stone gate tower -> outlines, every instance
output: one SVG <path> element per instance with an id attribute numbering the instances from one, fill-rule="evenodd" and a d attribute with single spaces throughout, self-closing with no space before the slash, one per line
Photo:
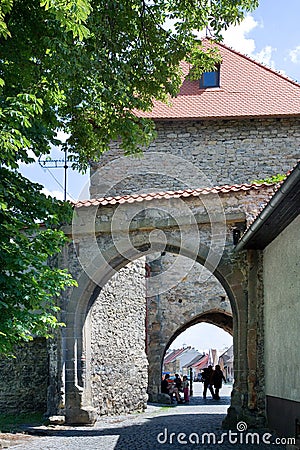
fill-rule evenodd
<path id="1" fill-rule="evenodd" d="M 231 49 L 221 44 L 217 44 L 223 60 L 215 77 L 203 77 L 198 82 L 184 78 L 179 95 L 171 101 L 171 106 L 155 101 L 152 112 L 139 114 L 154 120 L 157 133 L 156 139 L 144 152 L 148 162 L 142 170 L 134 158 L 123 158 L 117 142 L 112 143 L 110 152 L 104 155 L 101 162 L 91 166 L 91 198 L 114 196 L 126 197 L 132 195 L 133 202 L 140 195 L 170 191 L 177 192 L 225 185 L 231 190 L 230 209 L 241 212 L 241 217 L 227 222 L 227 246 L 232 237 L 229 231 L 237 227 L 241 232 L 253 218 L 266 199 L 258 196 L 250 200 L 233 193 L 242 189 L 244 183 L 266 178 L 278 173 L 286 173 L 299 158 L 300 126 L 300 111 L 299 84 Z M 153 277 L 169 271 L 175 258 L 184 273 L 182 280 L 170 289 L 149 297 L 149 293 L 145 292 L 147 298 L 145 314 L 146 318 L 145 349 L 147 353 L 149 368 L 148 394 L 152 400 L 157 400 L 159 393 L 159 384 L 162 358 L 167 347 L 177 335 L 192 324 L 204 321 L 220 326 L 234 335 L 236 373 L 242 372 L 237 397 L 247 392 L 248 398 L 242 408 L 263 413 L 263 324 L 259 327 L 257 320 L 264 302 L 260 297 L 260 286 L 252 287 L 257 309 L 251 313 L 250 304 L 246 302 L 241 310 L 233 310 L 237 307 L 230 298 L 230 288 L 220 281 L 220 274 L 208 277 L 200 261 L 190 267 L 188 258 L 183 255 L 179 256 L 169 247 L 169 252 L 162 248 L 147 257 L 147 263 Z M 249 295 L 249 268 L 254 262 L 240 261 L 244 278 L 235 282 Z M 236 333 L 239 327 L 251 328 L 252 332 Z M 188 75 L 189 67 L 185 62 L 182 66 L 184 75 Z M 238 367 L 241 360 L 249 361 L 246 368 Z M 94 355 L 95 361 L 101 360 L 103 351 L 99 350 L 98 355 Z M 102 396 L 95 383 L 94 387 L 97 399 Z M 207 281 L 199 284 L 199 272 Z M 242 349 L 240 339 L 246 339 L 247 345 Z M 259 384 L 254 375 L 261 371 Z M 95 312 L 101 303 L 100 299 L 94 306 Z M 255 398 L 254 389 L 255 384 L 259 399 Z M 98 406 L 97 400 L 97 408 L 106 410 L 106 406 Z M 144 222 L 145 228 L 149 227 L 149 222 Z M 106 173 L 109 181 L 105 184 Z M 252 361 L 251 353 L 256 355 Z M 131 291 L 127 285 L 127 294 Z M 119 283 L 124 286 L 124 280 Z"/>
<path id="2" fill-rule="evenodd" d="M 154 400 L 159 399 L 162 360 L 167 347 L 178 334 L 193 324 L 203 321 L 216 325 L 233 334 L 236 378 L 228 418 L 228 423 L 247 417 L 247 423 L 264 423 L 264 324 L 261 318 L 264 305 L 260 258 L 259 252 L 235 255 L 232 234 L 233 228 L 241 233 L 270 195 L 270 187 L 248 186 L 248 182 L 288 171 L 300 157 L 300 85 L 221 44 L 216 44 L 223 58 L 216 77 L 207 77 L 205 73 L 201 82 L 184 79 L 180 92 L 170 106 L 155 101 L 152 112 L 140 114 L 155 121 L 157 138 L 144 152 L 144 159 L 122 158 L 118 142 L 112 142 L 110 153 L 104 154 L 100 163 L 91 165 L 91 200 L 76 203 L 73 227 L 66 227 L 66 232 L 75 242 L 65 248 L 59 264 L 69 269 L 78 282 L 78 287 L 64 293 L 61 299 L 62 319 L 67 325 L 51 346 L 48 367 L 46 352 L 39 351 L 50 381 L 44 400 L 50 414 L 64 414 L 68 423 L 93 423 L 97 414 L 116 414 L 144 409 L 148 396 Z M 152 277 L 145 278 L 145 261 Z M 183 63 L 184 75 L 188 74 L 189 66 Z M 16 390 L 16 399 L 23 395 L 21 391 Z"/>

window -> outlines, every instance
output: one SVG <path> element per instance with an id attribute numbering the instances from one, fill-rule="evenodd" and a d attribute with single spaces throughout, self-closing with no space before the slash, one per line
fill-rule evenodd
<path id="1" fill-rule="evenodd" d="M 203 89 L 215 87 L 219 87 L 220 83 L 220 68 L 219 65 L 215 71 L 205 72 L 202 75 L 200 79 L 200 89 Z"/>

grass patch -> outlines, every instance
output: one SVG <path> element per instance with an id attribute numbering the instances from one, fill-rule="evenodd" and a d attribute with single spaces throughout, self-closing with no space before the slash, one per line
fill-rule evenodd
<path id="1" fill-rule="evenodd" d="M 22 431 L 22 426 L 25 425 L 37 426 L 46 423 L 42 413 L 21 413 L 19 414 L 0 414 L 0 432 L 5 433 L 11 433 L 15 432 Z"/>

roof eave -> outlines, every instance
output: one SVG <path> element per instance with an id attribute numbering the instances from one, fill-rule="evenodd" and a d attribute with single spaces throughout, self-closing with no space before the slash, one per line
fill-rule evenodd
<path id="1" fill-rule="evenodd" d="M 300 113 L 292 113 L 284 114 L 280 114 L 252 115 L 237 115 L 215 116 L 217 115 L 211 116 L 186 116 L 176 117 L 172 116 L 168 117 L 158 117 L 152 116 L 147 118 L 157 122 L 160 121 L 164 122 L 167 121 L 177 121 L 190 120 L 203 121 L 208 120 L 206 121 L 217 120 L 233 120 L 256 119 L 275 119 L 300 117 Z"/>
<path id="2" fill-rule="evenodd" d="M 246 249 L 263 249 L 277 237 L 300 213 L 300 161 L 296 166 L 271 199 L 242 237 L 235 248 L 236 252 Z"/>

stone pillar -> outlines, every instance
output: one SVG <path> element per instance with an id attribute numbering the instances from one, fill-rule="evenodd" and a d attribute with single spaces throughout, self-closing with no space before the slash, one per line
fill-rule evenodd
<path id="1" fill-rule="evenodd" d="M 146 325 L 148 330 L 147 335 L 148 342 L 147 343 L 149 367 L 148 368 L 148 394 L 150 402 L 158 402 L 160 395 L 161 373 L 162 362 L 165 346 L 161 334 L 162 322 L 161 324 L 159 301 L 159 295 L 148 299 L 147 300 L 149 312 L 148 313 L 148 318 L 151 317 L 151 322 Z"/>
<path id="2" fill-rule="evenodd" d="M 243 419 L 245 407 L 247 403 L 247 373 L 248 369 L 247 360 L 247 317 L 248 307 L 247 282 L 248 268 L 245 254 L 239 255 L 231 255 L 229 264 L 220 269 L 224 277 L 229 289 L 228 294 L 231 298 L 232 311 L 233 317 L 233 339 L 234 361 L 234 384 L 231 396 L 231 404 L 227 412 L 227 415 L 223 422 L 223 428 L 235 428 L 238 421 Z"/>
<path id="3" fill-rule="evenodd" d="M 89 376 L 86 371 L 86 359 L 89 355 L 86 350 L 89 345 L 90 339 L 89 318 L 87 311 L 86 305 L 79 297 L 77 306 L 68 304 L 68 310 L 65 315 L 66 326 L 64 330 L 64 359 L 65 399 L 65 413 L 66 423 L 73 424 L 91 425 L 95 423 L 97 416 L 96 410 L 92 405 L 92 398 L 90 390 Z"/>
<path id="4" fill-rule="evenodd" d="M 263 311 L 264 306 L 263 289 L 263 253 L 259 250 L 248 250 L 248 264 L 249 268 L 248 289 L 248 324 L 247 347 L 248 373 L 248 408 L 252 417 L 254 414 L 255 418 L 253 425 L 265 426 L 265 411 L 264 374 L 264 325 L 263 321 L 264 316 Z"/>
<path id="5" fill-rule="evenodd" d="M 71 424 L 91 425 L 95 423 L 97 416 L 96 409 L 92 407 L 89 389 L 85 382 L 86 378 L 82 365 L 82 338 L 81 329 L 76 329 L 79 333 L 77 336 L 73 334 L 75 331 L 70 319 L 67 323 L 66 349 L 65 366 L 65 388 L 66 398 L 65 413 L 66 423 Z"/>
<path id="6" fill-rule="evenodd" d="M 247 296 L 241 284 L 235 290 L 236 299 L 238 300 L 238 310 L 233 312 L 233 338 L 234 360 L 234 384 L 231 396 L 231 404 L 227 412 L 227 415 L 223 422 L 223 428 L 235 428 L 238 421 L 243 419 L 244 413 L 244 409 L 247 402 L 247 357 L 246 359 L 247 351 Z"/>
<path id="7" fill-rule="evenodd" d="M 255 250 L 251 250 L 246 254 L 244 251 L 243 256 L 238 256 L 237 263 L 245 274 L 244 284 L 242 283 L 234 285 L 233 281 L 237 276 L 237 272 L 233 271 L 227 280 L 231 280 L 231 285 L 237 301 L 237 313 L 234 317 L 234 365 L 235 381 L 232 396 L 231 406 L 228 410 L 228 414 L 223 423 L 224 428 L 235 428 L 237 421 L 245 421 L 248 427 L 260 427 L 265 426 L 264 387 L 263 314 L 262 252 Z"/>

